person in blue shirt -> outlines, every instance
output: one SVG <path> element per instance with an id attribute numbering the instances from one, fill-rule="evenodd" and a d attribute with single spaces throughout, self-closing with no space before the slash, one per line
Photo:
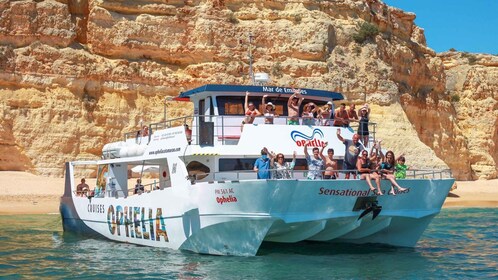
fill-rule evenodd
<path id="1" fill-rule="evenodd" d="M 269 170 L 270 162 L 270 158 L 267 156 L 271 153 L 269 153 L 267 148 L 265 146 L 261 151 L 261 157 L 255 160 L 253 171 L 257 172 L 257 178 L 260 179 L 270 179 L 270 174 Z"/>

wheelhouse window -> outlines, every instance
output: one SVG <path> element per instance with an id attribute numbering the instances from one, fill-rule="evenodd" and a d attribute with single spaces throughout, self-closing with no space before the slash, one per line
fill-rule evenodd
<path id="1" fill-rule="evenodd" d="M 253 170 L 254 164 L 256 158 L 226 158 L 222 159 L 219 159 L 219 172 L 234 171 Z"/>
<path id="2" fill-rule="evenodd" d="M 215 98 L 217 98 L 218 110 L 220 115 L 244 115 L 245 113 L 244 108 L 245 96 L 219 96 Z M 287 109 L 287 104 L 289 96 L 288 95 L 284 96 L 268 96 L 265 101 L 273 103 L 275 106 L 276 115 L 285 116 L 288 114 Z M 249 102 L 252 102 L 261 113 L 263 113 L 265 108 L 264 104 L 261 103 L 263 97 L 259 96 L 249 96 Z M 302 107 L 309 102 L 313 102 L 319 106 L 323 106 L 327 103 L 324 101 L 320 101 L 314 100 L 306 99 L 302 102 L 300 110 L 302 111 Z"/>

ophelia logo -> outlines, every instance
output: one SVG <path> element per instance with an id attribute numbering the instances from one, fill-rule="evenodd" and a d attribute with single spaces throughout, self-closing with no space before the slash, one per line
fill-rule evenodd
<path id="1" fill-rule="evenodd" d="M 307 144 L 312 147 L 321 147 L 324 145 L 324 141 L 320 140 L 324 138 L 324 134 L 323 133 L 320 129 L 316 128 L 311 132 L 311 135 L 304 134 L 303 132 L 295 130 L 290 133 L 291 139 L 295 142 L 298 147 L 301 147 Z"/>

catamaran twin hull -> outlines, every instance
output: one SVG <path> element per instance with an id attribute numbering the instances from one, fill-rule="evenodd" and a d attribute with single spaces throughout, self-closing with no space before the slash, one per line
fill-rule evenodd
<path id="1" fill-rule="evenodd" d="M 407 190 L 394 196 L 386 194 L 390 187 L 387 182 L 383 182 L 384 196 L 373 196 L 363 180 L 262 180 L 203 182 L 184 188 L 167 188 L 125 198 L 89 198 L 70 195 L 62 197 L 61 212 L 65 231 L 99 235 L 113 240 L 155 247 L 165 247 L 208 254 L 250 256 L 255 255 L 263 241 L 291 243 L 305 240 L 359 243 L 378 243 L 396 246 L 414 246 L 429 223 L 439 211 L 453 183 L 453 179 L 414 179 L 399 181 Z"/>

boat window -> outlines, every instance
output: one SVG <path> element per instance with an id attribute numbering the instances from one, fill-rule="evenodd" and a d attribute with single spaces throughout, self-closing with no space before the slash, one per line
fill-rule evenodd
<path id="1" fill-rule="evenodd" d="M 245 115 L 244 108 L 245 97 L 241 96 L 217 96 L 217 102 L 219 115 Z M 287 116 L 287 106 L 288 96 L 282 97 L 274 96 L 272 97 L 270 96 L 266 98 L 266 102 L 272 102 L 275 106 L 276 114 L 283 116 Z M 257 96 L 250 97 L 249 101 L 254 103 L 260 112 L 264 113 L 264 106 L 261 102 L 263 97 Z M 301 112 L 304 105 L 310 102 L 313 102 L 319 106 L 322 106 L 326 104 L 326 101 L 321 101 L 306 99 L 302 102 L 300 110 Z"/>
<path id="2" fill-rule="evenodd" d="M 221 172 L 225 171 L 246 170 L 253 170 L 254 164 L 256 158 L 226 158 L 224 159 L 219 159 L 219 171 Z"/>
<path id="3" fill-rule="evenodd" d="M 237 158 L 227 158 L 223 159 L 219 159 L 219 172 L 228 171 L 236 171 L 249 170 L 253 170 L 254 164 L 257 158 L 245 158 L 241 159 Z M 296 164 L 294 170 L 307 170 L 307 163 L 305 159 L 296 159 Z M 285 161 L 291 162 L 291 159 Z"/>
<path id="4" fill-rule="evenodd" d="M 210 168 L 202 163 L 201 163 L 197 161 L 191 161 L 186 166 L 189 176 L 194 176 L 196 180 L 200 180 L 208 176 L 210 172 Z"/>

